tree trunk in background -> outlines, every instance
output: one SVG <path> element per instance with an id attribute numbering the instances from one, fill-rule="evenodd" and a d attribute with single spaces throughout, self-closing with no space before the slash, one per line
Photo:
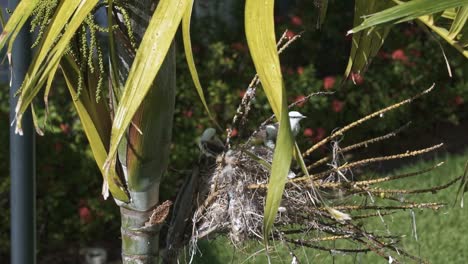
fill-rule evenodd
<path id="1" fill-rule="evenodd" d="M 175 100 L 175 47 L 173 43 L 153 85 L 133 119 L 133 123 L 128 129 L 127 136 L 121 143 L 118 155 L 131 200 L 130 204 L 120 204 L 121 208 L 122 228 L 122 255 L 123 263 L 159 263 L 159 232 L 162 221 L 149 221 L 150 217 L 157 206 L 159 201 L 159 185 L 167 167 L 169 156 Z M 112 65 L 118 69 L 119 86 L 123 87 L 135 55 L 127 35 L 122 16 L 119 17 L 120 30 L 114 31 L 115 42 L 118 59 L 117 65 Z M 144 34 L 150 19 L 157 5 L 157 1 L 142 0 L 125 2 L 129 7 L 127 11 L 130 18 L 137 45 L 139 44 Z"/>

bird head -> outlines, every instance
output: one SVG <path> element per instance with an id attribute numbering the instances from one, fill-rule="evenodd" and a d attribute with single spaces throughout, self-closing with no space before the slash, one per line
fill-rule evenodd
<path id="1" fill-rule="evenodd" d="M 303 119 L 307 117 L 303 115 L 300 112 L 296 111 L 292 111 L 290 112 L 289 113 L 289 118 L 292 131 L 294 136 L 296 136 L 299 132 L 300 129 L 299 122 Z"/>

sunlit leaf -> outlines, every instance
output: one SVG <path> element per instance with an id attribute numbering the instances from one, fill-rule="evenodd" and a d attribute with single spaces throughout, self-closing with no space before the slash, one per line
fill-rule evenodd
<path id="1" fill-rule="evenodd" d="M 345 78 L 354 73 L 361 74 L 370 63 L 373 57 L 377 54 L 390 30 L 390 26 L 387 25 L 383 27 L 367 29 L 354 34 L 352 38 L 352 45 L 348 63 L 345 73 Z M 376 0 L 356 0 L 355 3 L 354 22 L 354 26 L 361 24 L 363 20 L 363 16 L 375 13 L 391 6 L 392 6 L 391 2 Z"/>
<path id="2" fill-rule="evenodd" d="M 282 197 L 286 180 L 290 167 L 293 148 L 293 142 L 288 115 L 286 93 L 284 88 L 275 38 L 274 21 L 273 17 L 274 13 L 274 0 L 269 0 L 263 1 L 247 0 L 245 8 L 245 24 L 247 40 L 251 55 L 257 72 L 261 81 L 263 88 L 274 113 L 279 120 L 280 125 L 272 165 L 272 172 L 268 186 L 268 191 L 264 211 L 264 222 L 263 226 L 264 234 L 264 241 L 267 246 L 268 238 L 276 216 Z"/>
<path id="3" fill-rule="evenodd" d="M 96 162 L 104 178 L 104 185 L 108 184 L 110 190 L 114 198 L 124 202 L 128 202 L 129 198 L 125 191 L 119 177 L 114 174 L 111 176 L 104 176 L 103 166 L 107 155 L 111 122 L 109 113 L 103 100 L 97 103 L 95 99 L 95 89 L 88 89 L 91 87 L 85 87 L 82 91 L 80 96 L 77 96 L 77 86 L 79 71 L 78 65 L 68 55 L 62 60 L 61 67 L 69 91 L 79 117 Z"/>
<path id="4" fill-rule="evenodd" d="M 58 65 L 71 39 L 88 14 L 90 13 L 98 2 L 98 0 L 83 0 L 79 1 L 62 1 L 58 7 L 48 28 L 39 46 L 38 51 L 35 55 L 21 88 L 21 94 L 16 107 L 17 131 L 21 132 L 21 116 L 42 87 L 45 82 L 49 79 L 50 74 L 54 75 Z"/>
<path id="5" fill-rule="evenodd" d="M 461 32 L 465 25 L 468 18 L 468 6 L 464 6 L 459 8 L 454 20 L 449 31 L 449 33 L 448 37 L 452 39 L 456 39 L 454 38 Z"/>
<path id="6" fill-rule="evenodd" d="M 110 149 L 109 153 L 105 166 L 108 167 L 115 158 L 119 143 L 121 140 L 134 115 L 151 87 L 168 51 L 178 27 L 190 1 L 188 0 L 160 0 L 154 14 L 151 19 L 144 35 L 129 73 L 121 100 L 116 111 L 112 129 Z"/>
<path id="7" fill-rule="evenodd" d="M 202 86 L 201 85 L 195 64 L 192 49 L 190 33 L 190 25 L 191 17 L 193 6 L 193 0 L 192 3 L 187 6 L 187 10 L 184 14 L 182 22 L 182 31 L 184 47 L 184 50 L 187 62 L 192 78 L 194 84 L 200 99 L 211 120 L 220 128 L 219 124 L 216 121 L 212 115 L 206 102 Z"/>
<path id="8" fill-rule="evenodd" d="M 11 52 L 12 44 L 15 38 L 28 19 L 39 2 L 39 0 L 24 0 L 19 2 L 13 13 L 8 20 L 7 24 L 6 24 L 0 37 L 0 51 L 5 46 L 6 41 L 10 39 L 10 44 L 7 52 Z M 3 22 L 3 15 L 2 20 Z"/>
<path id="9" fill-rule="evenodd" d="M 348 33 L 355 33 L 365 29 L 389 22 L 395 23 L 399 23 L 415 19 L 419 17 L 440 12 L 442 12 L 447 9 L 463 6 L 468 4 L 468 0 L 446 0 L 442 1 L 426 0 L 412 0 L 374 14 L 370 15 L 358 26 L 349 31 Z M 398 3 L 402 1 L 394 1 Z"/>

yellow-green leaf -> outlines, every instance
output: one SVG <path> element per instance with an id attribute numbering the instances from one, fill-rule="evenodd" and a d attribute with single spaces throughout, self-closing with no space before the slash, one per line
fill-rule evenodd
<path id="1" fill-rule="evenodd" d="M 130 123 L 132 118 L 138 109 L 145 96 L 148 92 L 162 64 L 174 37 L 183 15 L 186 11 L 190 0 L 160 0 L 154 14 L 151 19 L 136 55 L 128 76 L 124 89 L 121 100 L 116 111 L 112 129 L 110 149 L 105 166 L 108 167 L 115 158 L 119 143 L 125 133 L 127 128 Z"/>
<path id="2" fill-rule="evenodd" d="M 17 130 L 21 131 L 21 116 L 47 80 L 51 74 L 54 75 L 58 65 L 71 39 L 88 14 L 91 12 L 98 2 L 98 0 L 82 0 L 80 1 L 62 1 L 59 6 L 43 38 L 36 54 L 31 64 L 21 89 L 21 93 L 16 108 Z M 58 43 L 54 47 L 54 42 Z M 63 31 L 66 25 L 65 31 Z"/>
<path id="3" fill-rule="evenodd" d="M 455 39 L 455 38 L 461 31 L 465 25 L 468 18 L 468 5 L 466 6 L 460 7 L 457 12 L 454 20 L 449 31 L 449 33 L 448 37 L 451 39 Z"/>
<path id="4" fill-rule="evenodd" d="M 187 9 L 183 15 L 182 24 L 182 31 L 184 47 L 184 50 L 187 62 L 192 78 L 194 84 L 201 101 L 211 120 L 216 124 L 219 129 L 220 127 L 216 121 L 210 111 L 205 98 L 202 86 L 201 85 L 195 64 L 193 55 L 192 50 L 190 32 L 190 25 L 191 17 L 193 6 L 193 0 L 188 4 Z"/>
<path id="5" fill-rule="evenodd" d="M 273 157 L 272 170 L 268 186 L 268 191 L 264 211 L 264 219 L 263 228 L 265 245 L 268 245 L 268 238 L 276 216 L 278 208 L 280 204 L 291 162 L 293 147 L 293 143 L 292 134 L 290 128 L 286 98 L 286 92 L 284 88 L 275 38 L 274 21 L 274 0 L 259 1 L 255 0 L 247 0 L 245 8 L 245 26 L 247 41 L 255 67 L 261 81 L 264 90 L 273 111 L 280 123 L 276 146 Z"/>
<path id="6" fill-rule="evenodd" d="M 354 73 L 360 74 L 369 64 L 371 60 L 377 53 L 380 48 L 383 44 L 386 37 L 390 29 L 390 25 L 378 28 L 372 28 L 353 34 L 351 50 L 347 67 L 345 71 L 345 79 L 351 74 Z M 354 22 L 354 26 L 357 26 L 362 23 L 364 16 L 375 13 L 391 6 L 391 3 L 386 1 L 374 0 L 356 0 L 355 3 Z"/>
<path id="7" fill-rule="evenodd" d="M 101 101 L 98 104 L 94 98 L 94 91 L 88 90 L 88 88 L 82 90 L 81 96 L 77 96 L 77 91 L 76 86 L 78 81 L 79 69 L 78 65 L 67 55 L 62 61 L 61 68 L 68 88 L 76 110 L 79 116 L 85 133 L 90 144 L 91 149 L 96 162 L 99 167 L 104 178 L 104 185 L 108 185 L 113 197 L 123 202 L 128 202 L 129 198 L 119 178 L 115 174 L 106 177 L 103 168 L 104 163 L 107 156 L 107 150 L 109 138 L 109 132 L 110 122 L 110 117 L 108 111 L 105 111 L 105 102 Z M 106 129 L 106 122 L 108 126 Z"/>
<path id="8" fill-rule="evenodd" d="M 26 22 L 39 2 L 39 0 L 23 0 L 19 2 L 19 3 L 12 14 L 4 28 L 2 33 L 0 36 L 0 50 L 3 48 L 7 40 L 10 39 L 10 45 L 7 52 L 11 52 L 11 48 L 12 40 L 14 41 L 15 37 Z M 2 19 L 3 22 L 3 16 Z"/>
<path id="9" fill-rule="evenodd" d="M 384 10 L 366 17 L 363 23 L 349 31 L 348 33 L 355 33 L 368 28 L 382 24 L 391 22 L 396 24 L 418 18 L 419 17 L 436 13 L 441 12 L 447 9 L 463 6 L 468 4 L 468 0 L 445 0 L 441 1 L 427 0 L 414 0 L 406 2 L 398 1 L 394 0 L 394 2 L 403 3 L 396 6 Z"/>

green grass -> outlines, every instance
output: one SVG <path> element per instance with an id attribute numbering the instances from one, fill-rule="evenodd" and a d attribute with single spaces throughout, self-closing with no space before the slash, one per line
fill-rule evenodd
<path id="1" fill-rule="evenodd" d="M 417 242 L 412 234 L 412 220 L 410 211 L 402 211 L 387 217 L 385 222 L 392 233 L 404 236 L 400 245 L 409 252 L 433 263 L 468 263 L 468 193 L 466 197 L 467 201 L 464 208 L 460 208 L 459 202 L 453 207 L 458 183 L 449 188 L 436 193 L 404 197 L 413 201 L 438 202 L 446 203 L 448 205 L 437 211 L 427 209 L 423 210 L 415 210 L 417 233 L 418 238 Z M 432 161 L 419 162 L 391 173 L 391 175 L 420 170 L 431 166 L 441 161 L 446 163 L 437 169 L 428 173 L 386 184 L 381 186 L 395 188 L 418 189 L 443 184 L 456 177 L 462 175 L 465 163 L 468 159 L 468 152 L 463 155 L 448 155 Z M 229 239 L 224 236 L 210 241 L 203 241 L 199 243 L 200 252 L 196 257 L 194 263 L 268 263 L 262 249 L 262 245 L 257 242 L 249 242 L 242 248 L 234 249 L 231 245 Z M 340 255 L 332 256 L 326 252 L 302 248 L 295 248 L 294 251 L 301 263 L 389 263 L 373 253 L 362 254 Z M 283 244 L 275 245 L 277 250 L 271 256 L 272 263 L 291 263 L 291 258 L 288 254 L 288 251 Z M 380 219 L 375 218 L 366 223 L 367 230 L 379 230 L 384 232 L 385 228 Z M 400 256 L 400 261 L 407 263 L 411 261 Z"/>

